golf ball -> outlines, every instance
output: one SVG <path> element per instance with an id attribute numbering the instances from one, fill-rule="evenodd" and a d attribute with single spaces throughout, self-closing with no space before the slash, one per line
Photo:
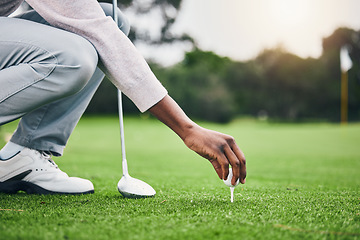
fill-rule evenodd
<path id="1" fill-rule="evenodd" d="M 231 168 L 229 169 L 229 173 L 227 179 L 228 180 L 223 180 L 224 184 L 230 187 L 234 187 L 238 185 L 239 183 L 239 178 L 236 182 L 235 185 L 233 185 L 231 184 L 231 180 L 233 176 L 233 173 Z"/>

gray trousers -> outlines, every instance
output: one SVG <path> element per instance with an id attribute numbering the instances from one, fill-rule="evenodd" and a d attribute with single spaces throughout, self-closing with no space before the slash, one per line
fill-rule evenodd
<path id="1" fill-rule="evenodd" d="M 0 126 L 20 118 L 19 124 L 10 141 L 32 149 L 48 151 L 57 156 L 62 155 L 66 144 L 72 132 L 104 77 L 103 73 L 98 67 L 98 56 L 96 50 L 90 42 L 77 35 L 51 26 L 40 16 L 34 11 L 30 11 L 14 18 L 0 17 Z M 126 18 L 119 10 L 118 15 L 119 27 L 125 34 L 129 33 L 130 27 Z M 112 4 L 101 4 L 106 15 L 112 15 Z"/>

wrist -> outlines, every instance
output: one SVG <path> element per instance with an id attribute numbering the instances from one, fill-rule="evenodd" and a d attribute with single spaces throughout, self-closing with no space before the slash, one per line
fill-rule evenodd
<path id="1" fill-rule="evenodd" d="M 183 140 L 191 133 L 193 129 L 199 126 L 191 120 L 182 110 L 177 104 L 171 97 L 167 95 L 159 102 L 151 108 L 149 110 L 152 114 L 171 129 Z"/>
<path id="2" fill-rule="evenodd" d="M 199 127 L 196 123 L 189 119 L 187 120 L 189 121 L 185 121 L 180 124 L 179 125 L 177 130 L 173 129 L 176 134 L 184 141 L 185 140 L 187 136 L 191 135 L 197 127 Z"/>

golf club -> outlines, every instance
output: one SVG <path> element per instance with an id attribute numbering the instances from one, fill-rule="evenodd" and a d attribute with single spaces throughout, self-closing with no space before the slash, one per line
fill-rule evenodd
<path id="1" fill-rule="evenodd" d="M 122 168 L 123 174 L 117 185 L 118 190 L 124 197 L 129 198 L 138 198 L 151 197 L 155 195 L 156 191 L 148 184 L 138 179 L 134 178 L 129 175 L 128 170 L 125 149 L 125 143 L 124 130 L 123 117 L 122 98 L 122 94 L 120 90 L 118 90 L 118 109 L 119 113 L 120 133 L 121 142 L 122 160 Z M 113 17 L 116 24 L 118 24 L 117 11 L 117 0 L 112 0 L 113 8 Z"/>

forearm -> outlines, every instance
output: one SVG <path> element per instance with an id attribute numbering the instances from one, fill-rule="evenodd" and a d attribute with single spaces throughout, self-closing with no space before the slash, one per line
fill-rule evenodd
<path id="1" fill-rule="evenodd" d="M 168 95 L 159 102 L 149 109 L 150 113 L 153 115 L 170 128 L 183 140 L 184 140 L 189 131 L 198 126 L 190 119 L 173 99 Z"/>

